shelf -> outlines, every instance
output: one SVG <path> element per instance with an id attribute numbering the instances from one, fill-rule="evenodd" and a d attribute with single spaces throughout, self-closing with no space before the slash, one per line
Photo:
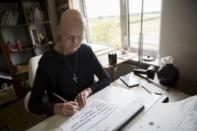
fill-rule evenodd
<path id="1" fill-rule="evenodd" d="M 16 66 L 16 75 L 20 75 L 20 74 L 28 72 L 28 65 L 18 65 L 20 66 Z"/>
<path id="2" fill-rule="evenodd" d="M 0 71 L 0 79 L 11 80 L 12 80 L 12 77 L 8 74 L 4 72 Z"/>
<path id="3" fill-rule="evenodd" d="M 13 84 L 17 94 L 20 99 L 24 95 L 23 93 L 26 88 L 26 86 L 23 81 L 28 79 L 28 60 L 36 55 L 42 54 L 46 51 L 53 47 L 54 42 L 48 42 L 49 40 L 53 41 L 53 36 L 55 36 L 52 31 L 52 27 L 51 26 L 52 22 L 50 16 L 56 14 L 56 9 L 53 13 L 51 8 L 48 8 L 48 5 L 50 5 L 49 0 L 1 0 L 2 14 L 1 13 L 3 19 L 0 20 L 0 38 L 1 36 L 0 43 L 0 53 L 5 59 L 5 63 L 12 78 L 11 84 Z M 0 78 L 2 77 L 8 79 L 11 77 L 3 76 L 0 73 Z M 21 41 L 21 46 L 20 44 L 16 44 L 18 40 Z"/>
<path id="4" fill-rule="evenodd" d="M 16 3 L 18 1 L 14 0 L 1 0 L 1 3 Z"/>
<path id="5" fill-rule="evenodd" d="M 11 51 L 11 53 L 18 53 L 28 51 L 34 49 L 34 47 L 29 47 L 27 48 L 21 49 L 19 50 Z"/>
<path id="6" fill-rule="evenodd" d="M 46 24 L 50 24 L 50 21 L 43 21 L 43 22 L 29 23 L 25 24 L 13 25 L 4 26 L 0 26 L 0 28 L 18 28 L 25 27 L 33 25 L 37 25 Z"/>
<path id="7" fill-rule="evenodd" d="M 43 47 L 47 47 L 53 45 L 54 45 L 54 43 L 50 44 L 46 43 L 48 44 L 38 44 L 33 46 L 36 48 Z"/>
<path id="8" fill-rule="evenodd" d="M 4 26 L 0 26 L 0 28 L 19 28 L 29 26 L 26 24 L 20 24 L 16 25 L 12 25 Z"/>
<path id="9" fill-rule="evenodd" d="M 0 95 L 1 97 L 0 102 L 0 106 L 2 106 L 6 104 L 14 101 L 17 100 L 17 96 L 15 91 L 13 85 L 9 85 L 11 86 L 8 86 L 2 89 L 0 89 Z"/>
<path id="10" fill-rule="evenodd" d="M 26 25 L 35 25 L 46 24 L 50 24 L 50 21 L 45 21 L 41 22 L 29 23 Z"/>
<path id="11" fill-rule="evenodd" d="M 24 0 L 22 1 L 23 3 L 28 2 L 40 2 L 40 0 Z"/>
<path id="12" fill-rule="evenodd" d="M 12 53 L 19 53 L 28 51 L 32 50 L 36 48 L 48 47 L 54 45 L 54 43 L 50 44 L 40 44 L 34 45 L 31 47 L 26 48 L 18 50 L 12 51 L 10 52 Z"/>

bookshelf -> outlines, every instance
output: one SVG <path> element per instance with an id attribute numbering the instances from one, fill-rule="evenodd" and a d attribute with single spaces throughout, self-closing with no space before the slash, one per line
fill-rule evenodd
<path id="1" fill-rule="evenodd" d="M 0 56 L 4 56 L 3 59 L 0 57 L 0 62 L 4 62 L 5 68 L 1 68 L 0 64 L 0 72 L 5 72 L 9 74 L 16 93 L 19 98 L 23 97 L 27 91 L 24 83 L 28 80 L 28 62 L 31 57 L 42 54 L 47 50 L 52 47 L 57 39 L 56 28 L 58 24 L 58 20 L 60 16 L 60 12 L 68 8 L 68 2 L 70 1 L 64 0 L 1 0 L 0 3 Z M 65 3 L 61 6 L 61 10 L 59 10 L 60 3 Z"/>

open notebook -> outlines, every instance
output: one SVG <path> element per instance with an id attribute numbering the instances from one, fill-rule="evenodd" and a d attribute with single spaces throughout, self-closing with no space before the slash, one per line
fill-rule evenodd
<path id="1" fill-rule="evenodd" d="M 138 100 L 134 101 L 123 108 L 124 107 L 119 107 L 109 103 L 105 102 L 101 100 L 96 99 L 87 104 L 87 106 L 73 116 L 60 126 L 59 128 L 64 131 L 90 131 L 94 130 L 103 131 L 113 131 L 121 129 L 125 124 L 141 111 L 144 109 L 144 106 L 137 101 Z"/>

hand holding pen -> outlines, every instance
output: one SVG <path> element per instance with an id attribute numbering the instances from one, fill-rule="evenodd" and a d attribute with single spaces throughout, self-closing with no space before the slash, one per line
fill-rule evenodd
<path id="1" fill-rule="evenodd" d="M 68 101 L 59 95 L 53 92 L 52 94 L 62 101 L 64 103 L 60 103 L 54 104 L 54 105 L 53 109 L 55 114 L 66 116 L 71 116 L 76 113 L 79 109 L 83 108 L 86 104 L 86 100 L 88 96 L 89 97 L 92 93 L 92 91 L 91 87 L 87 87 L 87 88 L 81 91 L 76 97 L 74 101 Z"/>
<path id="2" fill-rule="evenodd" d="M 64 116 L 71 116 L 76 113 L 79 109 L 78 104 L 77 102 L 69 101 L 70 102 L 62 103 L 58 103 L 54 104 L 53 111 L 54 109 L 54 114 Z"/>
<path id="3" fill-rule="evenodd" d="M 78 102 L 72 101 L 68 101 L 62 97 L 56 94 L 57 93 L 51 93 L 58 98 L 64 102 L 62 103 L 58 103 L 54 104 L 53 108 L 54 114 L 64 116 L 71 116 L 76 113 L 79 109 L 79 107 Z"/>

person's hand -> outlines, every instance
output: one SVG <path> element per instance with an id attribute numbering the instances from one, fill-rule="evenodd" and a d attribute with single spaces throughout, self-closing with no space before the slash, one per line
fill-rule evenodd
<path id="1" fill-rule="evenodd" d="M 71 102 L 59 103 L 54 104 L 53 108 L 54 112 L 54 114 L 58 115 L 67 116 L 71 116 L 76 113 L 77 110 L 79 110 L 79 107 L 77 102 L 69 101 Z"/>
<path id="2" fill-rule="evenodd" d="M 76 97 L 75 101 L 77 101 L 79 106 L 79 108 L 83 108 L 86 104 L 86 101 L 87 97 L 91 95 L 92 93 L 92 89 L 91 88 L 87 88 L 85 89 L 79 93 Z"/>

